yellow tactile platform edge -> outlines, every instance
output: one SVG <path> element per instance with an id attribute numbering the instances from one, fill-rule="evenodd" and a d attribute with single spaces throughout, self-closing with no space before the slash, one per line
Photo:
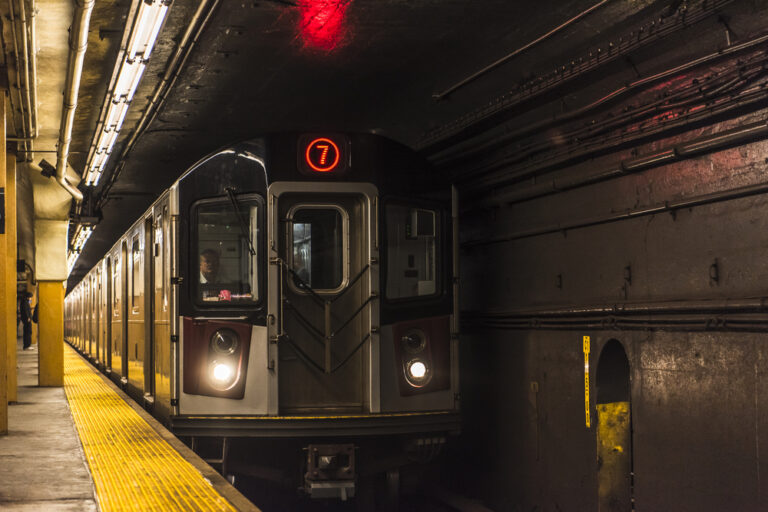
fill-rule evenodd
<path id="1" fill-rule="evenodd" d="M 64 387 L 74 421 L 94 480 L 100 507 L 103 512 L 112 511 L 182 510 L 187 511 L 236 511 L 189 462 L 184 459 L 138 414 L 69 346 L 65 344 Z"/>

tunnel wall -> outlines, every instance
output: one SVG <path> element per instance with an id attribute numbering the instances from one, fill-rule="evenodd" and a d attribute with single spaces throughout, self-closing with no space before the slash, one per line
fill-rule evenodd
<path id="1" fill-rule="evenodd" d="M 465 426 L 456 454 L 463 475 L 459 484 L 495 510 L 597 510 L 597 471 L 594 388 L 591 392 L 592 426 L 585 427 L 583 335 L 591 337 L 590 374 L 593 385 L 601 348 L 610 338 L 621 341 L 630 363 L 635 509 L 640 510 L 756 510 L 768 508 L 768 499 L 759 475 L 765 473 L 768 407 L 765 391 L 767 310 L 763 305 L 768 273 L 768 195 L 760 193 L 734 198 L 717 198 L 717 194 L 762 184 L 768 167 L 768 141 L 756 140 L 595 184 L 526 201 L 483 208 L 468 208 L 462 220 L 462 398 Z M 754 110 L 737 117 L 599 156 L 555 171 L 554 176 L 586 174 L 620 161 L 707 135 L 766 119 L 766 110 Z M 700 197 L 717 199 L 705 204 L 616 220 L 618 214 Z M 524 235 L 550 226 L 585 223 L 608 218 L 615 220 L 534 236 Z M 642 312 L 628 313 L 625 305 L 636 305 Z"/>

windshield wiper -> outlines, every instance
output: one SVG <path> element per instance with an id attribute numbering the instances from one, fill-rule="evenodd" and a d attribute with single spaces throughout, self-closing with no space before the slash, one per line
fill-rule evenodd
<path id="1" fill-rule="evenodd" d="M 234 188 L 228 187 L 224 190 L 226 191 L 230 201 L 232 204 L 239 222 L 241 232 L 244 237 L 248 242 L 249 250 L 251 255 L 255 256 L 256 254 L 251 238 L 249 234 L 247 225 L 240 212 L 239 205 L 234 193 Z"/>

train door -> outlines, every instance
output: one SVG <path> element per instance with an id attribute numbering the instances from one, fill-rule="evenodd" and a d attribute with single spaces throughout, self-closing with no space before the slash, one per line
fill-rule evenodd
<path id="1" fill-rule="evenodd" d="M 145 345 L 145 288 L 144 284 L 146 277 L 143 268 L 145 262 L 143 257 L 143 234 L 140 223 L 138 228 L 131 233 L 130 240 L 129 300 L 128 311 L 127 357 L 128 369 L 127 376 L 129 384 L 136 390 L 144 390 L 144 370 L 143 365 Z"/>
<path id="2" fill-rule="evenodd" d="M 112 332 L 113 304 L 113 271 L 112 258 L 107 256 L 104 275 L 105 297 L 104 324 L 104 364 L 106 369 L 111 369 L 111 350 Z"/>
<path id="3" fill-rule="evenodd" d="M 91 313 L 90 326 L 91 328 L 89 354 L 95 361 L 98 357 L 98 332 L 99 324 L 98 320 L 99 314 L 98 281 L 98 271 L 93 271 L 90 300 L 91 306 Z"/>
<path id="4" fill-rule="evenodd" d="M 113 311 L 114 322 L 112 328 L 113 339 L 112 356 L 113 370 L 119 372 L 122 383 L 127 383 L 127 375 L 128 369 L 127 358 L 128 306 L 128 249 L 126 241 L 122 241 L 118 259 L 114 265 L 115 274 L 113 281 L 114 300 Z"/>
<path id="5" fill-rule="evenodd" d="M 96 359 L 99 365 L 104 365 L 104 293 L 102 269 L 102 265 L 100 263 L 96 270 L 96 325 Z"/>
<path id="6" fill-rule="evenodd" d="M 169 295 L 170 279 L 170 243 L 168 209 L 167 204 L 158 207 L 155 213 L 154 230 L 153 269 L 153 313 L 154 323 L 153 342 L 154 394 L 156 398 L 156 406 L 169 404 L 170 400 L 170 341 L 171 337 L 170 322 L 170 299 Z"/>
<path id="7" fill-rule="evenodd" d="M 154 316 L 155 302 L 154 298 L 155 286 L 154 272 L 156 259 L 155 254 L 157 249 L 154 238 L 155 233 L 154 224 L 154 217 L 151 215 L 145 219 L 144 234 L 144 294 L 144 349 L 142 353 L 144 374 L 144 397 L 150 404 L 154 402 Z"/>
<path id="8" fill-rule="evenodd" d="M 86 319 L 85 317 L 86 327 L 85 352 L 88 356 L 92 356 L 92 346 L 93 330 L 92 326 L 95 313 L 93 305 L 93 275 L 87 275 L 87 289 L 85 302 L 86 308 Z"/>
<path id="9" fill-rule="evenodd" d="M 284 184 L 284 191 L 276 197 L 273 214 L 278 256 L 281 268 L 276 277 L 276 291 L 280 297 L 270 305 L 279 306 L 280 330 L 278 352 L 278 396 L 280 413 L 349 412 L 370 412 L 371 368 L 378 368 L 378 363 L 371 365 L 372 346 L 371 339 L 372 303 L 376 300 L 372 290 L 371 254 L 374 250 L 370 218 L 376 192 L 368 185 L 338 184 L 328 185 L 325 193 L 321 193 L 326 184 Z M 276 183 L 273 190 L 278 193 L 280 188 Z M 344 194 L 338 189 L 348 189 Z"/>

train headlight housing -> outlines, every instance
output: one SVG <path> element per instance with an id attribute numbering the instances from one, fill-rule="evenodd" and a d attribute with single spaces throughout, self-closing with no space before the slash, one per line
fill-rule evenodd
<path id="1" fill-rule="evenodd" d="M 432 376 L 430 366 L 424 359 L 410 359 L 405 366 L 406 379 L 411 386 L 416 387 L 422 387 L 428 383 Z"/>
<path id="2" fill-rule="evenodd" d="M 212 350 L 218 354 L 229 355 L 233 354 L 238 349 L 239 343 L 239 337 L 232 329 L 220 329 L 215 332 L 211 338 L 210 343 Z"/>
<path id="3" fill-rule="evenodd" d="M 413 329 L 404 334 L 401 339 L 402 349 L 409 354 L 417 354 L 423 351 L 427 344 L 426 336 L 421 330 Z"/>
<path id="4" fill-rule="evenodd" d="M 237 374 L 233 365 L 227 362 L 213 360 L 209 367 L 209 374 L 211 382 L 214 388 L 221 390 L 226 390 L 231 388 L 236 381 Z"/>

